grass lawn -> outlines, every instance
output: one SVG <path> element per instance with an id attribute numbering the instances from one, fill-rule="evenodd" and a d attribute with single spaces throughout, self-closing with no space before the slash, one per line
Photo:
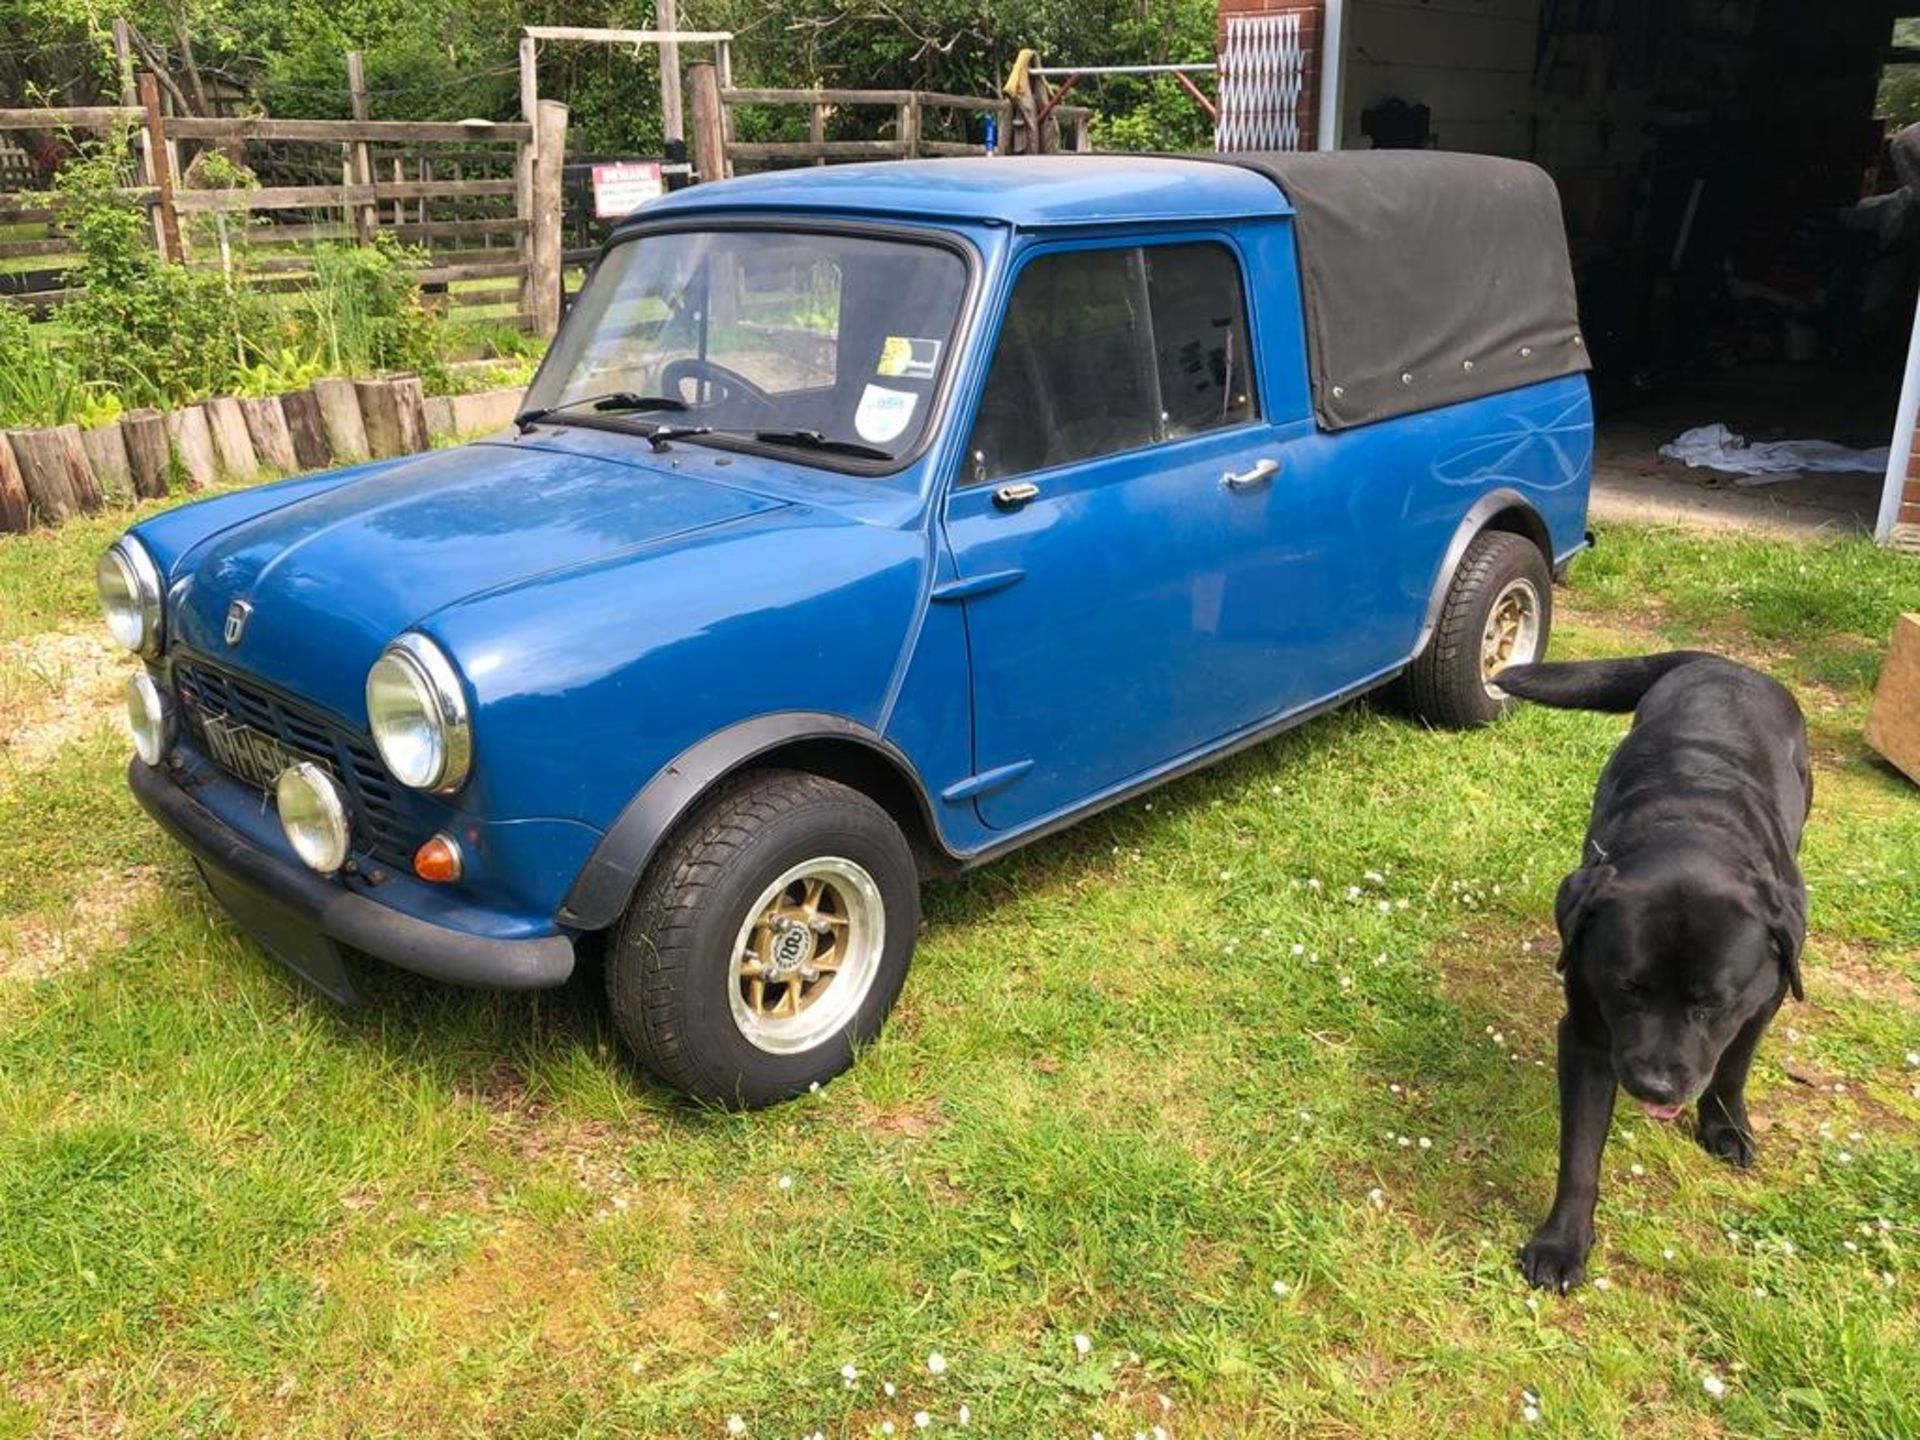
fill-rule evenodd
<path id="1" fill-rule="evenodd" d="M 1920 1413 L 1920 793 L 1869 756 L 1857 736 L 1895 613 L 1920 607 L 1920 563 L 1853 542 L 1818 545 L 1613 527 L 1560 593 L 1559 655 L 1708 644 L 1770 667 L 1802 694 L 1821 772 L 1804 858 L 1813 893 L 1807 1003 L 1787 1007 L 1755 1066 L 1759 1168 L 1738 1176 L 1627 1107 L 1607 1152 L 1594 1285 L 1565 1299 L 1528 1293 L 1513 1255 L 1548 1203 L 1554 1166 L 1552 892 L 1575 858 L 1596 773 L 1623 721 L 1530 709 L 1476 735 L 1430 734 L 1372 708 L 1353 708 L 930 894 L 917 967 L 888 1032 L 849 1076 L 802 1102 L 751 1116 L 696 1112 L 632 1073 L 586 980 L 560 993 L 518 998 L 454 992 L 391 975 L 346 1014 L 286 979 L 236 934 L 124 791 L 116 689 L 129 668 L 95 639 L 90 560 L 119 519 L 0 544 L 0 1435 L 627 1436 L 826 1436 L 970 1432 L 993 1437 L 1552 1434 L 1916 1436 Z"/>

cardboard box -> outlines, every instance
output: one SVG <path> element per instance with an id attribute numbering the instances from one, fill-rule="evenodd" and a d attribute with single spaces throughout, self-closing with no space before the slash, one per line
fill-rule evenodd
<path id="1" fill-rule="evenodd" d="M 1920 614 L 1909 613 L 1899 618 L 1866 723 L 1865 738 L 1870 746 L 1915 782 L 1920 784 Z"/>

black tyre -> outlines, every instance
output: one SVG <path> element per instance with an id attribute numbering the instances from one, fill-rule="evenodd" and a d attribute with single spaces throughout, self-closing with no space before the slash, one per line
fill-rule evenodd
<path id="1" fill-rule="evenodd" d="M 919 916 L 918 877 L 910 845 L 888 813 L 859 792 L 820 777 L 787 771 L 750 772 L 719 787 L 669 839 L 646 873 L 609 949 L 606 971 L 610 1008 L 621 1034 L 642 1064 L 665 1082 L 695 1097 L 731 1106 L 758 1107 L 788 1099 L 848 1068 L 858 1045 L 876 1035 L 902 988 L 916 938 Z"/>
<path id="2" fill-rule="evenodd" d="M 1552 583 L 1549 568 L 1539 549 L 1522 535 L 1485 530 L 1471 541 L 1451 584 L 1429 643 L 1405 673 L 1399 692 L 1410 712 L 1438 728 L 1473 728 L 1495 721 L 1513 703 L 1494 684 L 1499 669 L 1544 658 L 1549 643 L 1552 615 Z"/>

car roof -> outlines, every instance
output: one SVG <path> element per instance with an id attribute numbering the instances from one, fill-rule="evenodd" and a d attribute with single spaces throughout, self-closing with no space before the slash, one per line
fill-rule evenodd
<path id="1" fill-rule="evenodd" d="M 1249 169 L 1204 159 L 1104 154 L 885 161 L 769 172 L 691 187 L 652 201 L 633 217 L 636 224 L 666 216 L 712 211 L 822 211 L 915 220 L 933 219 L 1004 223 L 1022 227 L 1066 226 L 1116 222 L 1289 215 L 1292 207 L 1272 179 Z"/>

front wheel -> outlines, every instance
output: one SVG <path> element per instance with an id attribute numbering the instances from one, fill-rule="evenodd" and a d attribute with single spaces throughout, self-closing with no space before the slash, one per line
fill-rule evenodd
<path id="1" fill-rule="evenodd" d="M 1509 665 L 1529 663 L 1545 657 L 1552 619 L 1552 575 L 1539 549 L 1525 537 L 1503 531 L 1483 531 L 1471 541 L 1451 583 L 1430 641 L 1405 674 L 1401 693 L 1412 712 L 1435 727 L 1472 728 L 1495 721 L 1512 702 L 1497 686 L 1497 674 Z"/>
<path id="2" fill-rule="evenodd" d="M 876 1035 L 905 981 L 920 916 L 917 873 L 908 841 L 885 811 L 859 792 L 820 777 L 792 772 L 752 772 L 720 787 L 669 840 L 649 868 L 614 940 L 607 966 L 608 997 L 616 1026 L 641 1063 L 663 1080 L 697 1098 L 755 1108 L 793 1097 L 847 1069 L 858 1044 Z"/>

